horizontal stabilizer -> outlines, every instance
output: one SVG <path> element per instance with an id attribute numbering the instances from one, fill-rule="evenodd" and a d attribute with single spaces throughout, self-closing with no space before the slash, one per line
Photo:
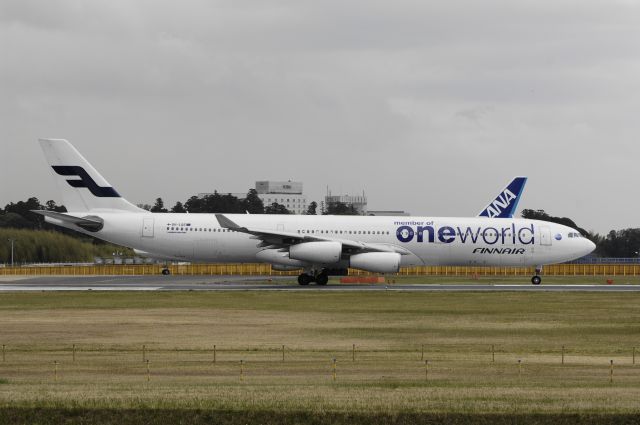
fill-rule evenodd
<path id="1" fill-rule="evenodd" d="M 31 210 L 31 212 L 45 216 L 69 224 L 73 224 L 88 231 L 97 232 L 103 228 L 104 222 L 102 218 L 95 216 L 78 217 L 62 213 L 45 210 Z"/>

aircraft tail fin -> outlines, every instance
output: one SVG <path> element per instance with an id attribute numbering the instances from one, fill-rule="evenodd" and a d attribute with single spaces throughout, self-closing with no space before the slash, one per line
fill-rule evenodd
<path id="1" fill-rule="evenodd" d="M 55 179 L 62 196 L 62 201 L 69 212 L 109 211 L 115 212 L 119 211 L 138 212 L 143 211 L 120 196 L 117 192 L 74 147 L 71 143 L 63 139 L 40 139 L 39 141 L 47 161 L 51 167 Z"/>
<path id="2" fill-rule="evenodd" d="M 516 177 L 477 215 L 482 217 L 497 218 L 512 218 L 515 212 L 528 177 Z"/>

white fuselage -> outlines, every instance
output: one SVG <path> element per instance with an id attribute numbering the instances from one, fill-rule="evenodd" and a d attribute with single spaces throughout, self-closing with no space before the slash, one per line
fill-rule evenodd
<path id="1" fill-rule="evenodd" d="M 240 226 L 268 231 L 285 232 L 333 240 L 347 240 L 400 248 L 404 253 L 401 258 L 401 266 L 443 265 L 460 266 L 522 266 L 541 265 L 568 261 L 589 254 L 594 248 L 593 243 L 578 234 L 573 228 L 553 223 L 523 219 L 494 219 L 481 217 L 465 218 L 439 217 L 396 217 L 224 214 Z M 162 257 L 188 261 L 213 262 L 259 262 L 255 255 L 263 249 L 257 246 L 260 241 L 248 234 L 222 228 L 214 214 L 195 214 L 103 212 L 97 214 L 104 220 L 104 228 L 96 233 L 72 228 L 92 236 Z M 334 265 L 347 267 L 349 262 Z M 72 214 L 80 217 L 87 214 Z M 64 224 L 48 219 L 55 224 Z"/>

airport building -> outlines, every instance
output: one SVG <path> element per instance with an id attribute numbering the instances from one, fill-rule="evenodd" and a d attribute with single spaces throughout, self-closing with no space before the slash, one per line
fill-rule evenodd
<path id="1" fill-rule="evenodd" d="M 295 214 L 303 214 L 307 209 L 307 203 L 305 195 L 303 193 L 303 182 L 281 181 L 256 181 L 255 188 L 259 197 L 263 202 L 265 207 L 275 203 L 282 205 Z"/>
<path id="2" fill-rule="evenodd" d="M 302 214 L 306 212 L 308 207 L 306 197 L 303 193 L 303 183 L 291 181 L 256 181 L 255 186 L 258 196 L 262 201 L 265 207 L 269 206 L 274 203 L 277 203 L 284 206 L 291 212 L 295 214 Z M 240 199 L 246 198 L 247 193 L 229 193 Z M 212 195 L 214 193 L 200 193 L 197 195 L 201 198 L 208 195 Z M 220 194 L 226 194 L 226 192 L 219 191 Z"/>
<path id="3" fill-rule="evenodd" d="M 357 212 L 361 215 L 367 215 L 367 198 L 364 193 L 361 195 L 333 195 L 329 192 L 325 197 L 324 205 L 328 208 L 329 205 L 334 204 L 341 203 L 347 205 L 352 205 Z"/>

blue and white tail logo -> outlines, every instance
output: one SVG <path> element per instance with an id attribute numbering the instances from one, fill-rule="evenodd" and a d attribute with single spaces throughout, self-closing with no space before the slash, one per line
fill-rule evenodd
<path id="1" fill-rule="evenodd" d="M 85 169 L 79 166 L 54 166 L 51 167 L 58 174 L 64 176 L 77 176 L 80 180 L 72 179 L 68 179 L 67 182 L 71 187 L 78 188 L 87 188 L 95 197 L 120 197 L 113 187 L 103 187 L 98 185 L 95 181 L 85 170 Z"/>
<path id="2" fill-rule="evenodd" d="M 512 218 L 515 212 L 527 179 L 526 177 L 515 177 L 506 188 L 502 190 L 494 200 L 477 215 L 479 216 L 493 218 Z"/>
<path id="3" fill-rule="evenodd" d="M 90 212 L 97 213 L 104 211 L 114 212 L 118 211 L 135 212 L 145 212 L 123 198 L 114 188 L 77 150 L 71 143 L 63 139 L 40 139 L 39 141 L 46 159 L 52 171 L 64 204 L 69 212 L 80 213 Z"/>

